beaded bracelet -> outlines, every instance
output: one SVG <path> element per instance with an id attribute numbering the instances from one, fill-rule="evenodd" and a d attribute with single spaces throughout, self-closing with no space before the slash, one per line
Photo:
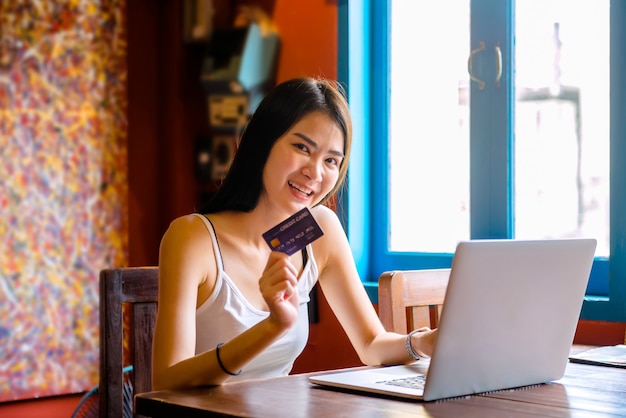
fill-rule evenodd
<path id="1" fill-rule="evenodd" d="M 220 347 L 224 344 L 222 343 L 218 343 L 216 347 L 216 355 L 218 363 L 222 370 L 226 373 L 232 376 L 236 376 L 240 374 L 242 370 L 240 370 L 236 373 L 234 373 L 225 368 L 225 367 L 222 362 L 220 356 Z"/>
<path id="2" fill-rule="evenodd" d="M 409 356 L 414 360 L 419 360 L 420 356 L 414 351 L 411 342 L 411 336 L 417 332 L 421 332 L 423 330 L 419 329 L 415 329 L 408 334 L 406 338 L 405 344 L 406 350 Z"/>

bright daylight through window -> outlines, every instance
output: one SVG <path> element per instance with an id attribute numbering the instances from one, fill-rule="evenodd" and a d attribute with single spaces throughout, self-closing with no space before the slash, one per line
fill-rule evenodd
<path id="1" fill-rule="evenodd" d="M 599 241 L 596 256 L 609 256 L 609 0 L 517 0 L 515 11 L 515 47 L 513 133 L 513 221 L 515 238 L 595 237 Z M 470 138 L 469 119 L 470 111 L 468 62 L 471 29 L 469 0 L 426 2 L 410 0 L 393 0 L 391 7 L 391 78 L 389 137 L 389 246 L 391 251 L 406 252 L 452 253 L 458 241 L 470 238 Z"/>

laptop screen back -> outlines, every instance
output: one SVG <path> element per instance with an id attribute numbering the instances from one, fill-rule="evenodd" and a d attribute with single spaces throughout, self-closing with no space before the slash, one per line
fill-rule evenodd
<path id="1" fill-rule="evenodd" d="M 437 342 L 428 373 L 424 396 L 426 400 L 542 383 L 558 379 L 563 375 L 579 317 L 597 242 L 593 239 L 570 239 L 566 240 L 476 240 L 459 243 L 453 259 L 452 269 L 440 322 Z"/>

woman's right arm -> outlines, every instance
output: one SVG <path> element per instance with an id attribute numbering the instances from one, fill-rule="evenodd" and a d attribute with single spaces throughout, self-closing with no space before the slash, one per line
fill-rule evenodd
<path id="1" fill-rule="evenodd" d="M 215 348 L 195 356 L 196 334 L 196 310 L 199 286 L 206 280 L 211 291 L 215 285 L 216 267 L 212 257 L 206 255 L 214 253 L 211 241 L 201 220 L 194 216 L 186 216 L 173 221 L 161 240 L 159 258 L 159 294 L 158 309 L 153 346 L 152 389 L 156 390 L 221 384 L 230 377 L 218 363 Z M 232 372 L 238 371 L 284 333 L 295 322 L 285 310 L 287 300 L 295 297 L 297 306 L 297 293 L 285 295 L 284 288 L 290 284 L 285 278 L 292 271 L 291 285 L 294 281 L 296 273 L 288 258 L 281 254 L 273 254 L 269 259 L 260 284 L 272 312 L 268 318 L 223 345 L 220 349 L 220 357 L 224 366 Z"/>
<path id="2" fill-rule="evenodd" d="M 199 286 L 204 280 L 215 281 L 215 274 L 211 275 L 211 271 L 216 269 L 204 260 L 210 257 L 201 257 L 200 252 L 206 251 L 210 244 L 210 240 L 203 239 L 200 234 L 205 231 L 198 224 L 202 222 L 194 216 L 184 216 L 173 221 L 161 240 L 159 255 L 159 292 L 158 309 L 153 346 L 152 384 L 154 390 L 187 386 L 195 386 L 206 382 L 207 376 L 216 375 L 217 370 L 211 364 L 210 354 L 195 355 L 195 314 Z"/>

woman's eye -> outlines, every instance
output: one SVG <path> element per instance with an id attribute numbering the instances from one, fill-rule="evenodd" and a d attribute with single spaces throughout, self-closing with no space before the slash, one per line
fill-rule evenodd
<path id="1" fill-rule="evenodd" d="M 337 160 L 338 159 L 333 158 L 329 158 L 325 161 L 330 164 L 335 166 L 339 164 Z"/>
<path id="2" fill-rule="evenodd" d="M 293 145 L 298 149 L 306 152 L 307 150 L 308 152 L 308 147 L 305 145 L 301 143 L 297 143 Z"/>

